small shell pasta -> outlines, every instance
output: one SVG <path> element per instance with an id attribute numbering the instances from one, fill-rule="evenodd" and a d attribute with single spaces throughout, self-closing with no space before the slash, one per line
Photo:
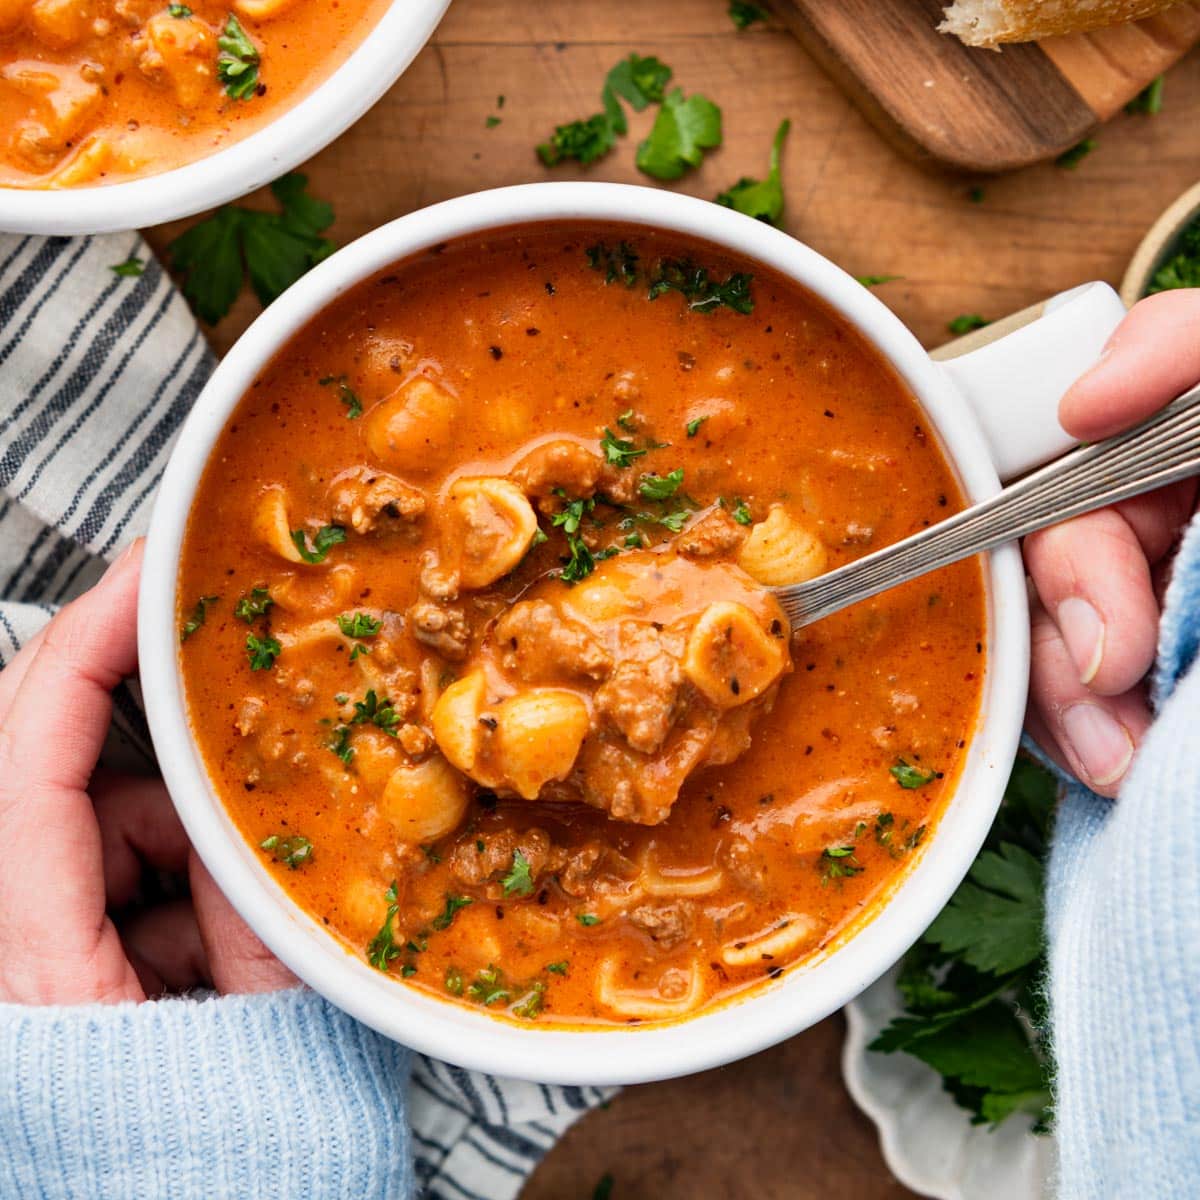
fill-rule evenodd
<path id="1" fill-rule="evenodd" d="M 760 964 L 764 961 L 792 957 L 813 939 L 817 926 L 813 918 L 804 914 L 788 913 L 767 931 L 726 944 L 721 950 L 721 959 L 729 966 L 741 967 Z"/>
<path id="2" fill-rule="evenodd" d="M 683 973 L 676 968 L 669 968 L 657 988 L 652 989 L 623 987 L 617 980 L 618 961 L 608 956 L 601 963 L 596 975 L 595 995 L 601 1004 L 620 1017 L 647 1020 L 663 1020 L 683 1016 L 697 1007 L 703 999 L 704 989 L 699 969 L 695 963 L 691 964 L 685 981 L 675 978 Z"/>
<path id="3" fill-rule="evenodd" d="M 459 770 L 467 774 L 474 774 L 480 753 L 484 730 L 479 718 L 485 701 L 486 681 L 482 671 L 475 671 L 449 685 L 442 693 L 433 708 L 431 722 L 434 738 L 445 758 Z"/>
<path id="4" fill-rule="evenodd" d="M 408 843 L 428 842 L 450 833 L 461 821 L 469 801 L 466 780 L 441 755 L 434 755 L 417 764 L 402 764 L 393 770 L 384 789 L 380 802 L 380 814 L 391 823 L 399 840 Z"/>
<path id="5" fill-rule="evenodd" d="M 468 589 L 484 588 L 512 571 L 526 554 L 538 529 L 537 518 L 527 498 L 515 484 L 501 477 L 461 478 L 451 486 L 446 499 L 444 519 L 447 562 L 457 560 L 462 586 Z"/>
<path id="6" fill-rule="evenodd" d="M 363 435 L 372 454 L 383 463 L 408 473 L 423 474 L 438 468 L 453 445 L 453 429 L 459 406 L 459 399 L 442 385 L 425 376 L 418 376 L 403 384 L 391 395 L 370 409 L 364 419 Z"/>
<path id="7" fill-rule="evenodd" d="M 781 505 L 773 506 L 765 520 L 756 524 L 738 553 L 738 565 L 757 581 L 768 586 L 781 586 L 805 581 L 823 573 L 826 569 L 827 553 L 825 546 L 811 530 L 791 515 Z"/>
<path id="8" fill-rule="evenodd" d="M 274 484 L 263 491 L 257 501 L 251 521 L 252 533 L 261 544 L 289 562 L 300 564 L 304 561 L 292 540 L 287 508 L 287 497 L 285 488 Z"/>
<path id="9" fill-rule="evenodd" d="M 710 605 L 701 615 L 690 634 L 683 662 L 684 673 L 704 696 L 717 708 L 728 709 L 744 704 L 760 695 L 780 677 L 787 664 L 785 638 L 772 636 L 764 630 L 753 613 L 745 606 L 735 602 L 719 601 Z"/>
<path id="10" fill-rule="evenodd" d="M 542 688 L 522 692 L 507 699 L 496 710 L 496 749 L 499 768 L 514 791 L 524 799 L 534 800 L 547 782 L 564 780 L 573 766 L 589 727 L 588 707 L 579 696 L 567 690 Z"/>
<path id="11" fill-rule="evenodd" d="M 233 0 L 232 6 L 239 15 L 254 21 L 266 21 L 278 16 L 293 6 L 295 0 Z"/>

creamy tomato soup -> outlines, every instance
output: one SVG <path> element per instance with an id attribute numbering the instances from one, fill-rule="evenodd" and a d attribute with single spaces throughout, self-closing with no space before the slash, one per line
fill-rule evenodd
<path id="1" fill-rule="evenodd" d="M 793 634 L 769 586 L 813 576 L 907 535 L 962 507 L 962 493 L 912 397 L 877 353 L 822 303 L 782 276 L 704 244 L 629 228 L 567 223 L 503 231 L 438 247 L 360 284 L 312 321 L 257 378 L 220 435 L 190 515 L 179 579 L 180 655 L 191 721 L 215 789 L 278 883 L 352 952 L 403 984 L 519 1021 L 608 1025 L 683 1018 L 772 978 L 854 930 L 911 866 L 953 786 L 976 722 L 984 672 L 984 590 L 979 562 L 960 563 Z"/>
<path id="2" fill-rule="evenodd" d="M 176 5 L 154 0 L 0 0 L 0 187 L 66 187 L 104 183 L 167 170 L 215 152 L 264 125 L 323 80 L 355 48 L 387 6 L 386 0 L 239 0 L 190 0 Z"/>

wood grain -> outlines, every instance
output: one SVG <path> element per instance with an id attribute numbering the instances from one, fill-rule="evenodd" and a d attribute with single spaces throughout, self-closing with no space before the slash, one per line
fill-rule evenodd
<path id="1" fill-rule="evenodd" d="M 881 1162 L 872 1125 L 853 1105 L 841 1085 L 839 1061 L 844 1022 L 833 1017 L 777 1049 L 733 1065 L 686 1079 L 628 1090 L 605 1109 L 585 1116 L 546 1158 L 522 1191 L 520 1200 L 590 1200 L 596 1183 L 606 1171 L 614 1177 L 612 1200 L 892 1200 L 911 1200 L 915 1195 L 889 1175 Z"/>
<path id="2" fill-rule="evenodd" d="M 603 73 L 629 51 L 661 56 L 687 91 L 702 90 L 724 107 L 725 145 L 677 189 L 709 198 L 744 174 L 763 175 L 771 135 L 782 116 L 793 118 L 784 160 L 787 230 L 856 274 L 900 274 L 877 292 L 929 347 L 947 341 L 946 321 L 963 312 L 999 317 L 1092 277 L 1117 282 L 1147 226 L 1199 174 L 1194 130 L 1200 126 L 1200 55 L 1193 53 L 1167 77 L 1165 111 L 1156 118 L 1119 116 L 1098 134 L 1099 148 L 1071 172 L 1045 164 L 986 181 L 982 204 L 968 200 L 970 180 L 930 173 L 897 155 L 778 23 L 734 33 L 721 0 L 564 0 L 533 6 L 521 0 L 456 0 L 431 45 L 373 111 L 305 167 L 315 194 L 335 201 L 339 244 L 417 207 L 478 188 L 550 178 L 587 178 L 646 183 L 633 166 L 634 147 L 649 121 L 643 113 L 617 152 L 586 170 L 542 169 L 532 149 L 559 121 L 596 112 Z M 612 1200 L 806 1200 L 891 1200 L 908 1195 L 887 1173 L 869 1123 L 855 1112 L 841 1086 L 837 1065 L 842 1025 L 835 1019 L 744 1063 L 692 1078 L 631 1089 L 581 1122 L 550 1155 L 528 1186 L 524 1200 L 589 1200 L 597 1178 L 609 1169 L 617 1180 Z M 223 353 L 258 311 L 251 296 L 211 334 Z M 184 223 L 147 231 L 159 249 Z M 506 96 L 501 126 L 484 128 L 500 93 Z"/>
<path id="3" fill-rule="evenodd" d="M 845 0 L 833 6 L 822 0 L 775 0 L 775 10 L 887 139 L 915 160 L 966 171 L 983 172 L 1007 170 L 1056 157 L 1117 111 L 1200 38 L 1200 11 L 1187 4 L 1140 23 L 1036 44 L 1010 45 L 999 52 L 969 47 L 936 31 L 944 0 Z"/>

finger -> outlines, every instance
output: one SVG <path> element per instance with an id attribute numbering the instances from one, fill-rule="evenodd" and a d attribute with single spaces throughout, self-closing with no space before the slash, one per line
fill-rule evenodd
<path id="1" fill-rule="evenodd" d="M 161 779 L 102 771 L 94 776 L 90 789 L 101 841 L 105 891 L 109 908 L 119 908 L 131 902 L 136 896 L 145 867 L 182 875 L 187 869 L 189 841 Z"/>
<path id="2" fill-rule="evenodd" d="M 1113 333 L 1099 362 L 1076 381 L 1060 402 L 1059 417 L 1063 427 L 1080 440 L 1095 441 L 1112 435 L 1141 421 L 1200 380 L 1200 289 L 1180 289 L 1151 296 L 1137 303 Z"/>
<path id="3" fill-rule="evenodd" d="M 23 679 L 45 636 L 47 626 L 43 626 L 25 643 L 17 654 L 0 672 L 0 725 L 5 720 L 13 699 Z"/>
<path id="4" fill-rule="evenodd" d="M 1179 537 L 1193 515 L 1196 499 L 1196 480 L 1185 480 L 1171 486 L 1124 501 L 1114 507 L 1132 528 L 1150 564 L 1156 563 L 1175 547 Z"/>
<path id="5" fill-rule="evenodd" d="M 29 988 L 41 1002 L 76 1003 L 91 999 L 141 998 L 141 990 L 106 917 L 99 829 L 86 788 L 111 718 L 111 690 L 136 664 L 136 595 L 141 557 L 140 543 L 135 543 L 89 592 L 64 608 L 47 626 L 22 675 L 0 727 L 0 845 L 4 848 L 6 867 L 0 874 L 0 950 L 7 985 L 18 993 Z M 73 930 L 74 936 L 64 940 L 62 930 Z"/>
<path id="6" fill-rule="evenodd" d="M 293 974 L 269 951 L 232 908 L 199 858 L 192 852 L 190 859 L 190 875 L 193 901 L 214 987 L 223 995 L 273 991 L 295 986 L 298 982 Z"/>
<path id="7" fill-rule="evenodd" d="M 1136 685 L 1152 666 L 1156 648 L 1159 610 L 1147 559 L 1132 528 L 1120 514 L 1110 508 L 1071 520 L 1025 538 L 1024 560 L 1042 604 L 1057 626 L 1071 659 L 1064 665 L 1076 682 L 1101 695 L 1120 695 Z"/>
<path id="8" fill-rule="evenodd" d="M 1035 715 L 1055 744 L 1071 771 L 1090 788 L 1106 796 L 1115 796 L 1133 760 L 1135 751 L 1151 722 L 1151 714 L 1143 692 L 1139 688 L 1114 697 L 1099 697 L 1080 683 L 1064 641 L 1042 606 L 1034 605 L 1032 635 L 1031 702 Z"/>
<path id="9" fill-rule="evenodd" d="M 189 900 L 177 900 L 145 909 L 122 923 L 120 933 L 126 953 L 134 967 L 147 997 L 152 998 L 167 992 L 181 992 L 209 982 L 207 961 L 193 906 Z"/>

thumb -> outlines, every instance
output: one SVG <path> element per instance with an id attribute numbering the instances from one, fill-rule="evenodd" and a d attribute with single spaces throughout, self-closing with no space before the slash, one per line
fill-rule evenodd
<path id="1" fill-rule="evenodd" d="M 189 874 L 193 903 L 213 985 L 220 994 L 246 994 L 274 991 L 296 986 L 299 981 L 266 947 L 233 909 L 193 850 L 189 859 Z"/>

